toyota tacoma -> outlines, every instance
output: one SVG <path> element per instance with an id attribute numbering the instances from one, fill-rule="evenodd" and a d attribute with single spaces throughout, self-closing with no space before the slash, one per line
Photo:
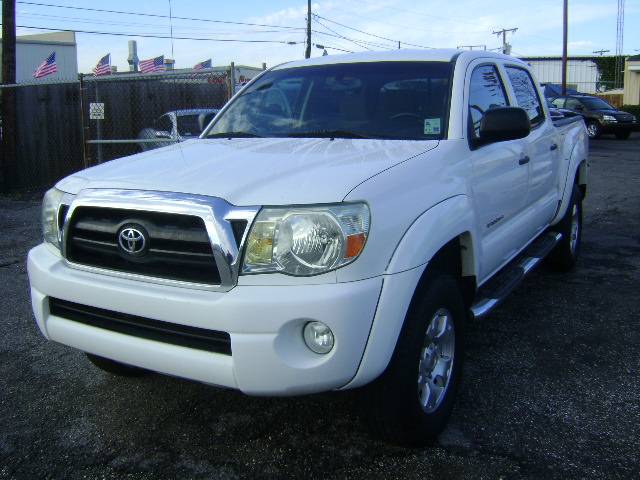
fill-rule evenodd
<path id="1" fill-rule="evenodd" d="M 44 195 L 42 214 L 44 242 L 30 251 L 28 261 L 32 304 L 38 326 L 47 339 L 82 350 L 98 368 L 120 375 L 138 375 L 153 371 L 238 390 L 251 395 L 279 396 L 358 388 L 372 431 L 386 440 L 405 445 L 421 445 L 433 440 L 444 427 L 453 405 L 464 354 L 465 323 L 486 317 L 538 263 L 545 259 L 552 268 L 566 272 L 575 265 L 582 234 L 582 203 L 587 187 L 588 136 L 581 117 L 552 117 L 526 62 L 507 56 L 486 52 L 443 50 L 403 50 L 330 56 L 282 64 L 262 73 L 237 93 L 197 139 L 112 161 L 66 177 Z"/>

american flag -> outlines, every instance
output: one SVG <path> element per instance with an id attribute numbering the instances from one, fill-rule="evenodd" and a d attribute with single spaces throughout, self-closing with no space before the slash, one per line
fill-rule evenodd
<path id="1" fill-rule="evenodd" d="M 139 61 L 139 69 L 141 73 L 146 73 L 160 71 L 165 71 L 164 59 L 164 55 L 150 59 Z"/>
<path id="2" fill-rule="evenodd" d="M 54 51 L 37 67 L 32 76 L 37 79 L 57 72 L 56 58 L 55 51 Z"/>
<path id="3" fill-rule="evenodd" d="M 205 69 L 212 68 L 212 60 L 210 59 L 207 60 L 199 63 L 193 66 L 193 70 L 200 70 Z"/>
<path id="4" fill-rule="evenodd" d="M 111 74 L 110 53 L 102 57 L 93 70 L 94 75 L 97 76 Z"/>

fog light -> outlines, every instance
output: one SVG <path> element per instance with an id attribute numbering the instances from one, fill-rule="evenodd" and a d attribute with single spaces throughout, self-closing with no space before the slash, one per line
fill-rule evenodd
<path id="1" fill-rule="evenodd" d="M 329 327 L 323 323 L 314 321 L 306 324 L 304 328 L 303 335 L 306 345 L 314 352 L 320 354 L 325 354 L 331 351 L 334 345 L 334 337 L 333 333 Z"/>

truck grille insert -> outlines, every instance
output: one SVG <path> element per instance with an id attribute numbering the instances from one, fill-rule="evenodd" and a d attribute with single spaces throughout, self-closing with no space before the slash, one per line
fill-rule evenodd
<path id="1" fill-rule="evenodd" d="M 73 211 L 66 239 L 66 255 L 69 261 L 80 264 L 95 267 L 165 279 L 212 285 L 220 285 L 220 277 L 204 222 L 200 217 L 187 215 L 111 208 L 90 207 L 80 206 Z M 128 243 L 121 241 L 126 230 L 131 228 L 135 230 L 133 234 L 137 242 Z M 144 235 L 144 243 L 138 239 L 139 235 L 135 231 Z M 130 251 L 125 250 L 128 244 Z"/>
<path id="2" fill-rule="evenodd" d="M 229 333 L 221 332 L 150 319 L 137 316 L 79 304 L 50 297 L 49 302 L 50 313 L 55 316 L 87 325 L 123 334 L 174 345 L 227 355 L 231 355 L 231 343 Z"/>

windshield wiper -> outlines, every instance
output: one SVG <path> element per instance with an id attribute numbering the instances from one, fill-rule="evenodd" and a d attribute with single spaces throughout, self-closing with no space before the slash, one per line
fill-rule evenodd
<path id="1" fill-rule="evenodd" d="M 210 134 L 207 135 L 206 138 L 261 138 L 261 136 L 253 133 L 248 132 L 236 131 L 231 132 L 222 132 Z"/>
<path id="2" fill-rule="evenodd" d="M 345 130 L 315 130 L 317 131 L 297 132 L 291 132 L 282 136 L 289 137 L 316 138 L 369 138 L 362 134 Z"/>

